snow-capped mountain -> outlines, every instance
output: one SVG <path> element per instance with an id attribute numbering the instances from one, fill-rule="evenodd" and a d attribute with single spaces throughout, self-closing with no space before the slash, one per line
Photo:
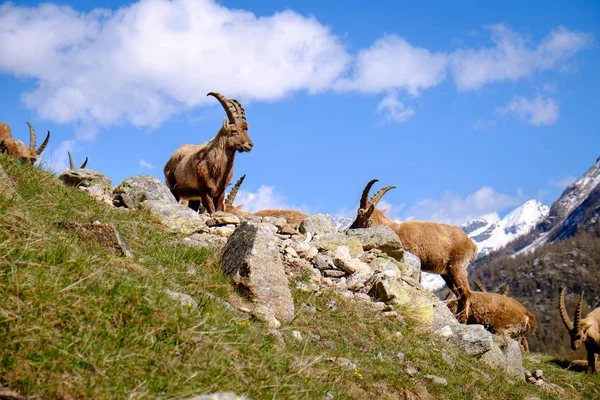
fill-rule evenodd
<path id="1" fill-rule="evenodd" d="M 352 223 L 354 220 L 350 218 L 344 217 L 332 217 L 332 220 L 335 227 L 338 231 L 341 231 L 348 228 Z"/>
<path id="2" fill-rule="evenodd" d="M 548 216 L 549 208 L 536 200 L 530 200 L 525 203 L 511 212 L 501 219 L 497 213 L 488 214 L 464 224 L 461 227 L 468 235 L 478 247 L 479 252 L 478 256 L 485 255 L 494 250 L 501 248 L 509 242 L 517 238 L 530 232 L 534 227 Z M 439 275 L 423 273 L 423 285 L 431 290 L 437 290 L 445 286 L 445 283 Z"/>

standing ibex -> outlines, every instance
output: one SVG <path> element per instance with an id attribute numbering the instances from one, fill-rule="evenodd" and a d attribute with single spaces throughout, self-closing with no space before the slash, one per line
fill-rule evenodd
<path id="1" fill-rule="evenodd" d="M 582 313 L 583 291 L 581 294 L 576 309 L 574 322 L 571 322 L 566 309 L 564 299 L 566 288 L 563 288 L 559 297 L 559 309 L 561 318 L 570 335 L 571 341 L 571 347 L 574 351 L 578 349 L 583 341 L 587 352 L 588 373 L 597 373 L 596 362 L 596 354 L 600 354 L 600 306 L 587 314 L 585 318 L 581 318 Z"/>
<path id="2" fill-rule="evenodd" d="M 251 216 L 284 218 L 289 224 L 301 224 L 299 223 L 310 216 L 307 214 L 296 210 L 274 209 L 264 209 L 252 213 L 241 210 L 242 205 L 238 206 L 232 206 L 238 191 L 246 175 L 243 175 L 236 183 L 228 195 L 225 201 L 224 210 L 230 213 L 247 218 Z"/>
<path id="3" fill-rule="evenodd" d="M 467 321 L 467 324 L 479 324 L 484 325 L 485 329 L 499 336 L 513 338 L 519 342 L 523 351 L 529 351 L 528 341 L 525 336 L 528 329 L 534 334 L 537 327 L 535 316 L 531 313 L 517 300 L 506 295 L 508 286 L 506 284 L 504 292 L 499 294 L 487 292 L 484 286 L 478 280 L 473 280 L 474 284 L 482 291 L 471 293 L 469 313 Z M 456 312 L 457 304 L 456 299 L 451 299 L 447 304 L 452 311 Z"/>
<path id="4" fill-rule="evenodd" d="M 466 269 L 477 253 L 477 247 L 465 233 L 458 227 L 441 223 L 416 221 L 395 222 L 386 217 L 383 212 L 375 207 L 385 193 L 396 187 L 392 186 L 385 187 L 378 192 L 368 201 L 369 192 L 373 184 L 379 180 L 375 179 L 368 183 L 362 194 L 357 217 L 349 229 L 373 227 L 379 225 L 385 225 L 389 227 L 397 234 L 405 249 L 417 256 L 421 261 L 421 267 L 423 271 L 439 274 L 458 299 L 458 321 L 464 324 L 467 320 L 469 311 L 469 300 L 471 293 L 467 277 Z"/>
<path id="5" fill-rule="evenodd" d="M 164 171 L 167 185 L 177 200 L 184 204 L 199 200 L 208 212 L 223 211 L 223 202 L 226 188 L 233 176 L 233 166 L 236 151 L 243 152 L 251 151 L 253 144 L 247 133 L 248 127 L 244 109 L 238 101 L 233 99 L 228 99 L 216 92 L 211 92 L 206 95 L 214 96 L 218 100 L 225 110 L 228 118 L 224 119 L 222 127 L 213 139 L 200 145 L 185 144 L 175 151 L 164 167 Z"/>
<path id="6" fill-rule="evenodd" d="M 36 143 L 36 136 L 33 128 L 29 122 L 26 123 L 29 127 L 30 135 L 30 146 L 28 147 L 21 141 L 15 140 L 12 135 L 11 129 L 7 124 L 0 122 L 0 152 L 6 152 L 11 155 L 26 163 L 34 164 L 37 160 L 49 141 L 50 135 L 49 130 L 46 138 L 42 144 L 37 150 L 35 149 Z"/>
<path id="7" fill-rule="evenodd" d="M 69 169 L 73 170 L 75 168 L 71 153 L 68 150 L 69 165 Z M 83 163 L 79 168 L 80 169 L 84 169 L 86 166 L 88 161 L 88 157 L 86 157 Z"/>

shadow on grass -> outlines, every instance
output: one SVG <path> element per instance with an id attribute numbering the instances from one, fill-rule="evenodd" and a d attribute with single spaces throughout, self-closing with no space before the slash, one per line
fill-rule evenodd
<path id="1" fill-rule="evenodd" d="M 573 360 L 571 361 L 559 359 L 555 359 L 548 361 L 551 363 L 561 368 L 576 372 L 586 372 L 588 364 L 586 360 Z M 597 369 L 600 369 L 600 363 L 597 362 L 596 365 Z"/>

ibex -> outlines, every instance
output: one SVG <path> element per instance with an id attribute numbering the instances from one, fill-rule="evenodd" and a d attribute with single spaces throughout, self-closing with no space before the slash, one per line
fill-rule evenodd
<path id="1" fill-rule="evenodd" d="M 177 200 L 181 203 L 196 209 L 200 201 L 205 209 L 210 213 L 217 211 L 223 211 L 225 190 L 232 178 L 235 152 L 248 152 L 252 150 L 253 144 L 247 133 L 248 127 L 244 109 L 238 101 L 233 99 L 228 99 L 216 92 L 211 92 L 206 95 L 214 96 L 220 103 L 226 111 L 227 115 L 220 130 L 212 140 L 199 145 L 186 144 L 177 149 L 166 163 L 164 170 L 167 185 Z"/>
<path id="2" fill-rule="evenodd" d="M 246 175 L 243 175 L 236 183 L 228 195 L 225 201 L 224 210 L 230 213 L 247 218 L 251 216 L 284 218 L 290 224 L 301 224 L 299 223 L 310 216 L 307 214 L 296 210 L 274 209 L 266 209 L 257 211 L 252 213 L 244 211 L 240 208 L 244 205 L 234 206 L 233 203 L 238 191 Z"/>
<path id="3" fill-rule="evenodd" d="M 71 153 L 68 150 L 69 164 L 69 169 L 73 170 L 75 168 Z M 88 157 L 86 157 L 84 162 L 83 163 L 79 168 L 80 169 L 84 169 L 86 166 L 88 161 Z"/>
<path id="4" fill-rule="evenodd" d="M 583 292 L 581 293 L 576 309 L 574 322 L 571 321 L 566 310 L 564 299 L 566 288 L 563 288 L 559 297 L 559 309 L 561 318 L 570 335 L 571 341 L 571 347 L 574 351 L 578 349 L 583 341 L 587 352 L 588 373 L 597 373 L 596 362 L 596 354 L 600 354 L 600 306 L 587 314 L 585 318 L 581 318 L 582 312 Z"/>
<path id="5" fill-rule="evenodd" d="M 0 122 L 0 152 L 6 152 L 11 155 L 26 163 L 34 164 L 37 160 L 49 141 L 50 135 L 49 130 L 46 138 L 42 144 L 37 150 L 35 149 L 36 143 L 36 136 L 33 128 L 29 122 L 26 123 L 29 127 L 30 135 L 30 144 L 28 148 L 22 141 L 15 140 L 12 135 L 11 129 L 7 124 Z"/>
<path id="6" fill-rule="evenodd" d="M 469 300 L 471 296 L 466 269 L 477 253 L 477 247 L 465 233 L 458 227 L 446 224 L 431 222 L 415 221 L 395 222 L 386 217 L 383 211 L 375 208 L 384 194 L 395 187 L 391 186 L 385 187 L 378 192 L 368 201 L 369 192 L 373 184 L 379 180 L 375 179 L 369 182 L 362 193 L 357 217 L 349 229 L 373 227 L 379 225 L 385 225 L 389 227 L 397 234 L 405 249 L 417 256 L 421 261 L 421 267 L 423 271 L 439 274 L 458 299 L 458 314 L 457 319 L 462 323 L 466 323 L 469 313 Z"/>
<path id="7" fill-rule="evenodd" d="M 475 279 L 473 279 L 473 281 L 474 285 L 478 288 L 480 292 L 487 292 L 487 291 L 483 284 L 479 281 Z M 508 284 L 505 284 L 502 291 L 499 293 L 506 296 L 508 296 L 509 291 L 510 289 Z"/>
<path id="8" fill-rule="evenodd" d="M 498 294 L 487 292 L 484 286 L 478 280 L 473 280 L 474 284 L 482 291 L 478 292 L 472 292 L 470 300 L 470 309 L 467 324 L 479 324 L 484 325 L 485 329 L 499 336 L 513 338 L 519 342 L 523 351 L 529 351 L 528 341 L 525 336 L 528 329 L 534 334 L 537 327 L 535 316 L 531 313 L 517 300 L 506 295 L 508 291 L 508 285 L 505 286 L 503 293 Z M 455 313 L 457 310 L 457 303 L 454 298 L 447 303 L 449 308 Z"/>

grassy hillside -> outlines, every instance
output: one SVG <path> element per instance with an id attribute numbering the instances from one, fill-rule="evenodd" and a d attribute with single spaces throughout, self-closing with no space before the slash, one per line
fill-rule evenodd
<path id="1" fill-rule="evenodd" d="M 265 325 L 222 303 L 240 301 L 226 277 L 221 273 L 214 253 L 175 243 L 178 236 L 164 232 L 153 218 L 143 211 L 120 210 L 94 200 L 85 193 L 63 185 L 53 176 L 39 167 L 22 166 L 0 154 L 0 162 L 12 180 L 19 196 L 11 198 L 0 185 L 0 385 L 26 395 L 39 394 L 44 398 L 182 398 L 219 391 L 231 391 L 257 399 L 377 399 L 418 398 L 465 399 L 474 398 L 517 399 L 535 396 L 542 398 L 595 398 L 600 390 L 600 377 L 565 370 L 540 354 L 529 354 L 524 362 L 529 370 L 542 369 L 547 379 L 567 390 L 562 396 L 529 384 L 508 381 L 504 375 L 452 350 L 405 317 L 406 323 L 373 311 L 366 303 L 350 301 L 330 291 L 313 294 L 295 291 L 296 319 L 280 328 L 285 344 L 267 332 Z M 134 256 L 127 259 L 93 241 L 86 240 L 64 225 L 64 221 L 86 223 L 97 221 L 114 224 Z M 198 307 L 169 299 L 164 290 L 191 294 Z M 424 375 L 431 374 L 447 378 L 448 386 L 433 383 Z M 350 368 L 339 359 L 346 358 L 356 364 Z M 303 341 L 295 339 L 291 332 L 300 332 Z"/>

